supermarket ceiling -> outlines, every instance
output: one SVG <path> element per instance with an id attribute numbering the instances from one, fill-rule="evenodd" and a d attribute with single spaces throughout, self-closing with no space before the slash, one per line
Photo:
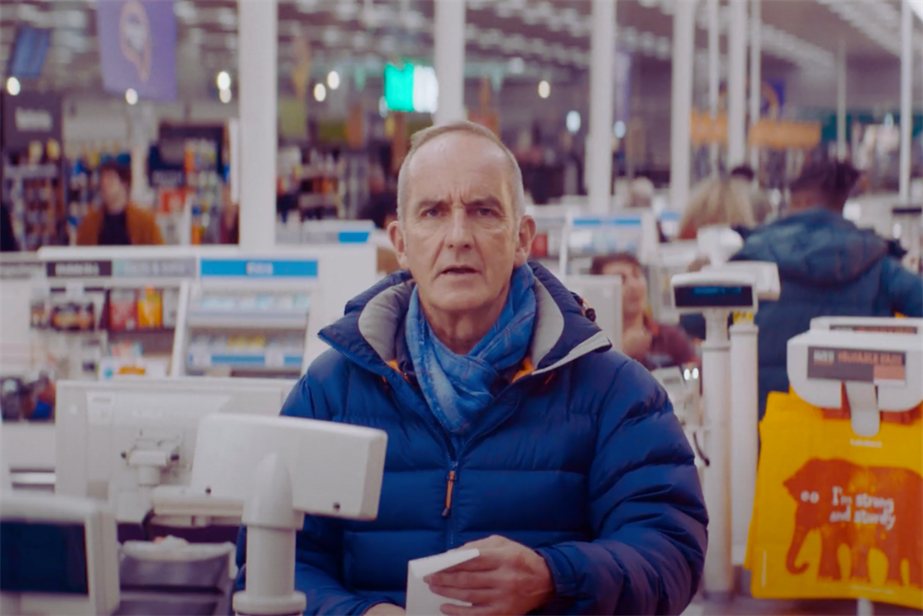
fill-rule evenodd
<path id="1" fill-rule="evenodd" d="M 361 69 L 371 77 L 378 75 L 384 62 L 401 58 L 416 58 L 428 61 L 432 54 L 433 0 L 279 0 L 279 74 L 287 74 L 292 67 L 296 40 L 303 39 L 310 43 L 313 73 L 318 76 L 333 68 L 343 71 Z M 530 79 L 540 75 L 566 81 L 588 69 L 591 8 L 590 0 L 467 0 L 466 71 L 470 76 L 502 74 L 505 79 Z M 895 61 L 899 54 L 900 0 L 762 0 L 764 63 L 833 71 L 835 55 L 842 40 L 850 58 Z M 4 75 L 19 25 L 26 24 L 52 30 L 50 49 L 36 86 L 70 93 L 102 90 L 94 0 L 3 0 L 0 12 L 0 75 Z M 238 18 L 235 0 L 176 0 L 174 8 L 178 26 L 180 96 L 184 94 L 184 73 L 196 75 L 224 70 L 236 74 L 238 43 Z M 675 0 L 618 0 L 617 11 L 619 46 L 651 61 L 669 62 L 671 55 L 672 14 Z M 706 2 L 698 1 L 697 68 L 704 64 L 707 41 Z M 727 30 L 727 2 L 722 2 L 722 22 Z M 915 37 L 923 51 L 923 36 Z"/>

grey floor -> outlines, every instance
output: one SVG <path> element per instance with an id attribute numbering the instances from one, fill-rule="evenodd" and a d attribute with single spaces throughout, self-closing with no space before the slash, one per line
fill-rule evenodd
<path id="1" fill-rule="evenodd" d="M 764 600 L 738 595 L 728 600 L 717 601 L 698 596 L 682 615 L 685 616 L 826 616 L 849 616 L 857 614 L 857 602 L 853 600 Z M 923 614 L 921 611 L 894 605 L 879 603 L 873 603 L 873 612 L 874 616 L 917 616 Z"/>

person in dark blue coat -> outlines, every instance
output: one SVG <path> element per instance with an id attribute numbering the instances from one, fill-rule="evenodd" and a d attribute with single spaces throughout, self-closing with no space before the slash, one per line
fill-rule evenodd
<path id="1" fill-rule="evenodd" d="M 905 251 L 894 241 L 884 239 L 870 230 L 861 230 L 841 215 L 847 199 L 860 173 L 847 163 L 824 162 L 808 165 L 791 186 L 790 215 L 750 234 L 733 260 L 771 261 L 778 265 L 782 293 L 777 301 L 761 303 L 755 321 L 759 328 L 759 379 L 760 417 L 764 412 L 766 398 L 771 391 L 787 392 L 789 388 L 786 363 L 788 339 L 809 330 L 811 318 L 823 316 L 864 316 L 889 317 L 898 314 L 913 317 L 923 317 L 923 278 L 902 267 L 900 260 Z"/>
<path id="2" fill-rule="evenodd" d="M 604 334 L 586 317 L 583 305 L 546 269 L 527 260 L 536 224 L 525 214 L 521 175 L 511 152 L 487 129 L 463 121 L 417 133 L 399 178 L 399 218 L 389 230 L 403 268 L 347 304 L 345 316 L 319 334 L 332 348 L 315 361 L 289 396 L 282 414 L 374 427 L 387 431 L 389 439 L 378 518 L 372 523 L 307 516 L 297 540 L 296 587 L 306 594 L 309 614 L 404 614 L 408 561 L 465 546 L 479 548 L 480 557 L 427 579 L 435 594 L 471 603 L 471 607 L 444 604 L 443 613 L 458 616 L 489 614 L 680 614 L 694 596 L 703 570 L 707 538 L 707 518 L 693 454 L 664 391 L 641 365 L 614 351 Z"/>

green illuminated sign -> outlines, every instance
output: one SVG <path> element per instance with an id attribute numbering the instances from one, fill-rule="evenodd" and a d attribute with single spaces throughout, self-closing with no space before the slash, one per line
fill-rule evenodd
<path id="1" fill-rule="evenodd" d="M 395 111 L 413 112 L 414 65 L 406 62 L 402 69 L 392 64 L 386 64 L 384 74 L 384 96 L 388 109 Z"/>

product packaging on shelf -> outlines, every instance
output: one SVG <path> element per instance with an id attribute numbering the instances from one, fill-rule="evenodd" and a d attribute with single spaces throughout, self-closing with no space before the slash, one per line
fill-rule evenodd
<path id="1" fill-rule="evenodd" d="M 138 304 L 138 323 L 140 329 L 159 329 L 163 327 L 163 304 L 161 290 L 148 287 L 139 291 Z"/>
<path id="2" fill-rule="evenodd" d="M 53 293 L 50 300 L 50 323 L 52 328 L 59 331 L 95 331 L 98 326 L 98 321 L 103 303 L 102 294 L 94 293 L 87 293 L 77 296 L 59 293 Z"/>
<path id="3" fill-rule="evenodd" d="M 50 311 L 49 298 L 47 295 L 37 296 L 33 295 L 30 302 L 30 327 L 34 329 L 44 329 L 49 327 L 49 321 Z"/>
<path id="4" fill-rule="evenodd" d="M 109 297 L 109 329 L 112 331 L 131 331 L 138 328 L 138 309 L 137 300 L 138 292 L 134 289 L 111 289 Z"/>

